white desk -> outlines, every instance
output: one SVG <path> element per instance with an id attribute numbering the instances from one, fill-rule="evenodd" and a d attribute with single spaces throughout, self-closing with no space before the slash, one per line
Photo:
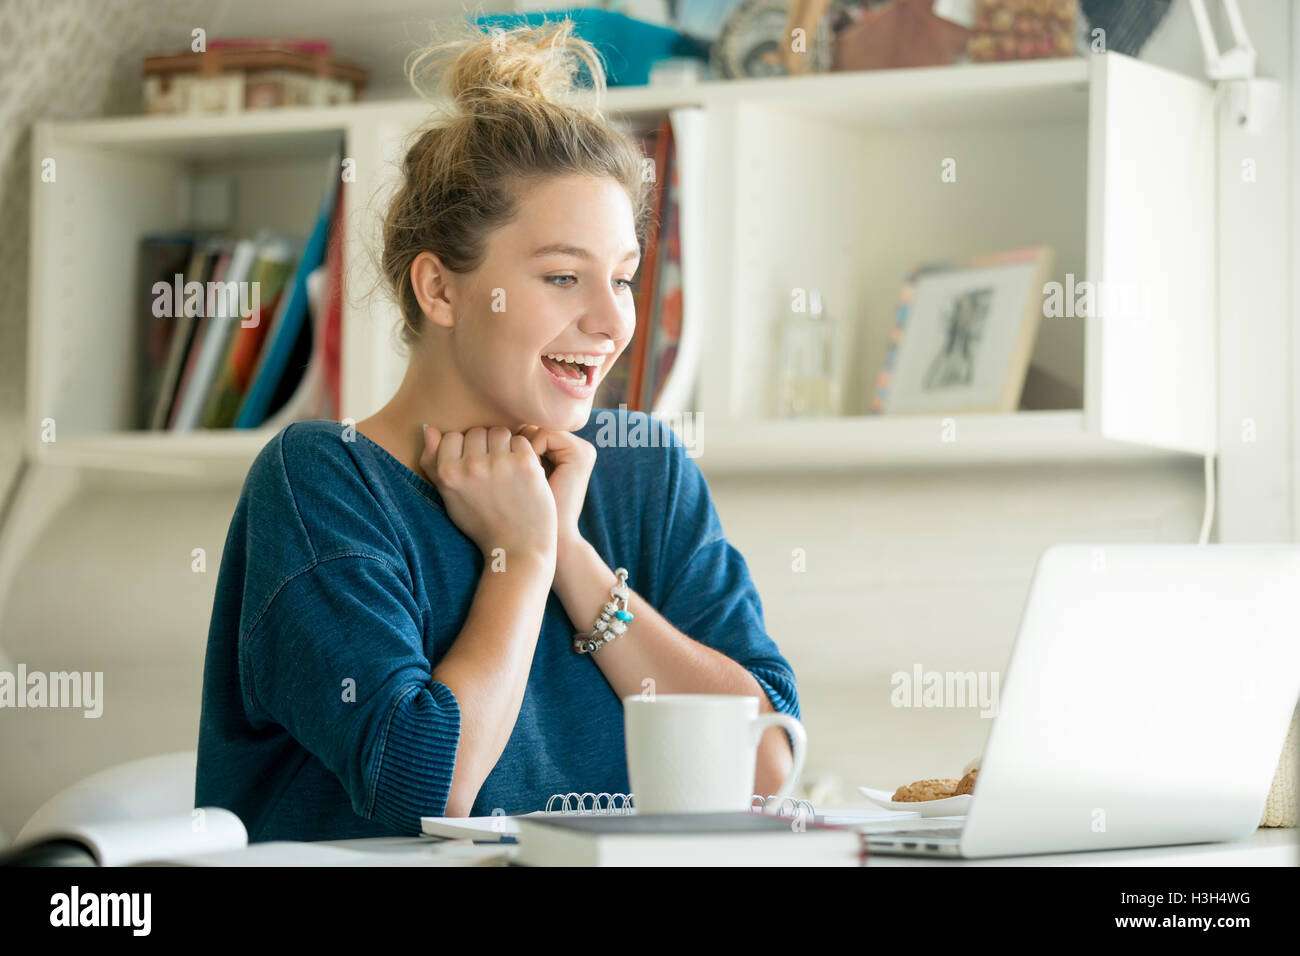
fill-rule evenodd
<path id="1" fill-rule="evenodd" d="M 1231 843 L 1200 844 L 1183 846 L 1010 857 L 980 860 L 951 860 L 931 858 L 870 855 L 867 866 L 1152 866 L 1296 866 L 1300 861 L 1300 846 L 1297 842 L 1297 829 L 1259 829 L 1247 840 Z M 320 842 L 324 845 L 394 855 L 393 865 L 506 865 L 517 845 L 472 844 L 462 841 L 440 841 L 425 837 L 386 837 Z"/>

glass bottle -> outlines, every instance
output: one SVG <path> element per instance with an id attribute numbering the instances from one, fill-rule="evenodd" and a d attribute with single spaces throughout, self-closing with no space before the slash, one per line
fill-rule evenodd
<path id="1" fill-rule="evenodd" d="M 841 387 L 838 371 L 838 325 L 824 313 L 820 291 L 814 289 L 809 291 L 807 311 L 791 310 L 785 318 L 778 337 L 779 350 L 778 361 L 779 372 L 778 411 L 782 417 L 819 417 L 839 414 Z"/>

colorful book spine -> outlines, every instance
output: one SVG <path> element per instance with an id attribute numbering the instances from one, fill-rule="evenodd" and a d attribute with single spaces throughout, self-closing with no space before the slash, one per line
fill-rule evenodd
<path id="1" fill-rule="evenodd" d="M 256 428 L 264 422 L 270 413 L 272 403 L 295 350 L 306 317 L 308 300 L 306 283 L 308 276 L 324 262 L 328 237 L 339 192 L 341 151 L 332 165 L 330 178 L 314 229 L 307 242 L 286 292 L 287 298 L 275 321 L 264 350 L 263 358 L 233 422 L 235 428 Z"/>
<path id="2" fill-rule="evenodd" d="M 658 265 L 653 320 L 648 330 L 644 377 L 639 407 L 646 412 L 655 412 L 662 388 L 675 359 L 682 326 L 682 287 L 679 218 L 680 199 L 679 166 L 675 152 L 670 155 L 666 178 L 666 196 Z"/>
<path id="3" fill-rule="evenodd" d="M 166 428 L 174 430 L 185 402 L 185 397 L 192 385 L 198 356 L 202 347 L 202 343 L 214 313 L 220 306 L 220 290 L 215 296 L 210 294 L 205 300 L 206 304 L 204 315 L 199 319 L 187 357 L 175 398 L 172 403 Z M 233 247 L 222 251 L 212 275 L 212 282 L 223 284 L 227 277 L 233 255 Z"/>
<path id="4" fill-rule="evenodd" d="M 345 183 L 340 183 L 334 223 L 331 232 L 331 241 L 327 259 L 330 281 L 323 333 L 320 338 L 320 359 L 323 365 L 324 387 L 328 400 L 328 406 L 324 411 L 325 417 L 335 419 L 341 412 L 341 339 L 342 307 L 344 291 L 343 249 L 344 221 L 344 199 Z"/>
<path id="5" fill-rule="evenodd" d="M 140 429 L 149 427 L 171 347 L 171 338 L 177 328 L 174 315 L 158 315 L 156 285 L 163 282 L 171 289 L 175 274 L 183 272 L 193 255 L 198 236 L 190 232 L 146 234 L 140 241 L 137 278 L 139 289 L 137 339 L 137 364 L 134 378 L 137 384 L 135 421 Z"/>
<path id="6" fill-rule="evenodd" d="M 223 247 L 221 240 L 208 239 L 197 245 L 185 273 L 178 279 L 174 279 L 169 297 L 174 327 L 170 342 L 168 358 L 159 384 L 149 425 L 151 430 L 165 429 L 197 324 L 206 302 L 206 287 Z M 201 288 L 197 295 L 197 304 L 191 305 L 195 298 L 187 288 L 191 282 L 198 283 Z"/>
<path id="7" fill-rule="evenodd" d="M 673 145 L 672 126 L 665 117 L 660 123 L 656 138 L 655 165 L 656 182 L 653 194 L 652 217 L 654 232 L 647 244 L 639 300 L 637 304 L 637 328 L 629 349 L 627 400 L 629 410 L 638 411 L 645 410 L 641 402 L 649 339 L 653 333 L 659 277 L 659 262 L 662 249 L 664 208 L 666 199 L 667 176 Z"/>
<path id="8" fill-rule="evenodd" d="M 251 287 L 256 284 L 258 304 L 246 326 L 242 315 L 235 316 L 225 356 L 206 402 L 202 425 L 207 428 L 228 428 L 233 424 L 262 344 L 267 337 L 280 297 L 294 265 L 295 249 L 290 241 L 272 239 L 260 248 L 249 281 Z"/>
<path id="9" fill-rule="evenodd" d="M 219 372 L 234 326 L 239 320 L 238 307 L 227 311 L 234 314 L 221 314 L 214 309 L 205 328 L 202 341 L 196 345 L 197 356 L 194 360 L 189 382 L 172 425 L 173 429 L 185 431 L 199 427 L 208 396 Z M 241 240 L 236 243 L 224 281 L 238 289 L 248 280 L 260 244 L 269 240 L 263 232 L 258 238 Z"/>

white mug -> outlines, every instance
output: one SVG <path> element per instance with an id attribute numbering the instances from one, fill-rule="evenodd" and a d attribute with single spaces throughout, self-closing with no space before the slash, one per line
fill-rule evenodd
<path id="1" fill-rule="evenodd" d="M 791 715 L 779 713 L 758 715 L 758 698 L 744 695 L 669 694 L 650 697 L 632 696 L 624 697 L 625 735 L 629 777 L 636 813 L 667 813 L 747 810 L 752 803 L 758 744 L 765 729 L 779 725 L 790 733 L 793 743 L 793 764 L 788 778 L 775 796 L 780 800 L 790 794 L 803 769 L 807 738 L 802 724 Z"/>

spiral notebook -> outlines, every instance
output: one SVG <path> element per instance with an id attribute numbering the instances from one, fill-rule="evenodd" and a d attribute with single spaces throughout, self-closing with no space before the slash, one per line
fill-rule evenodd
<path id="1" fill-rule="evenodd" d="M 500 813 L 489 816 L 463 817 L 421 817 L 423 835 L 447 839 L 470 839 L 480 842 L 491 841 L 503 842 L 516 840 L 520 830 L 518 823 L 519 816 L 532 817 L 559 814 L 579 815 L 635 813 L 635 799 L 633 794 L 581 793 L 572 792 L 567 794 L 554 794 L 548 800 L 545 809 L 515 816 Z M 767 812 L 790 817 L 798 815 L 809 821 L 831 825 L 850 825 L 919 814 L 870 808 L 866 809 L 846 808 L 824 809 L 820 814 L 809 801 L 789 797 L 763 796 L 755 794 L 751 798 L 750 811 Z"/>

